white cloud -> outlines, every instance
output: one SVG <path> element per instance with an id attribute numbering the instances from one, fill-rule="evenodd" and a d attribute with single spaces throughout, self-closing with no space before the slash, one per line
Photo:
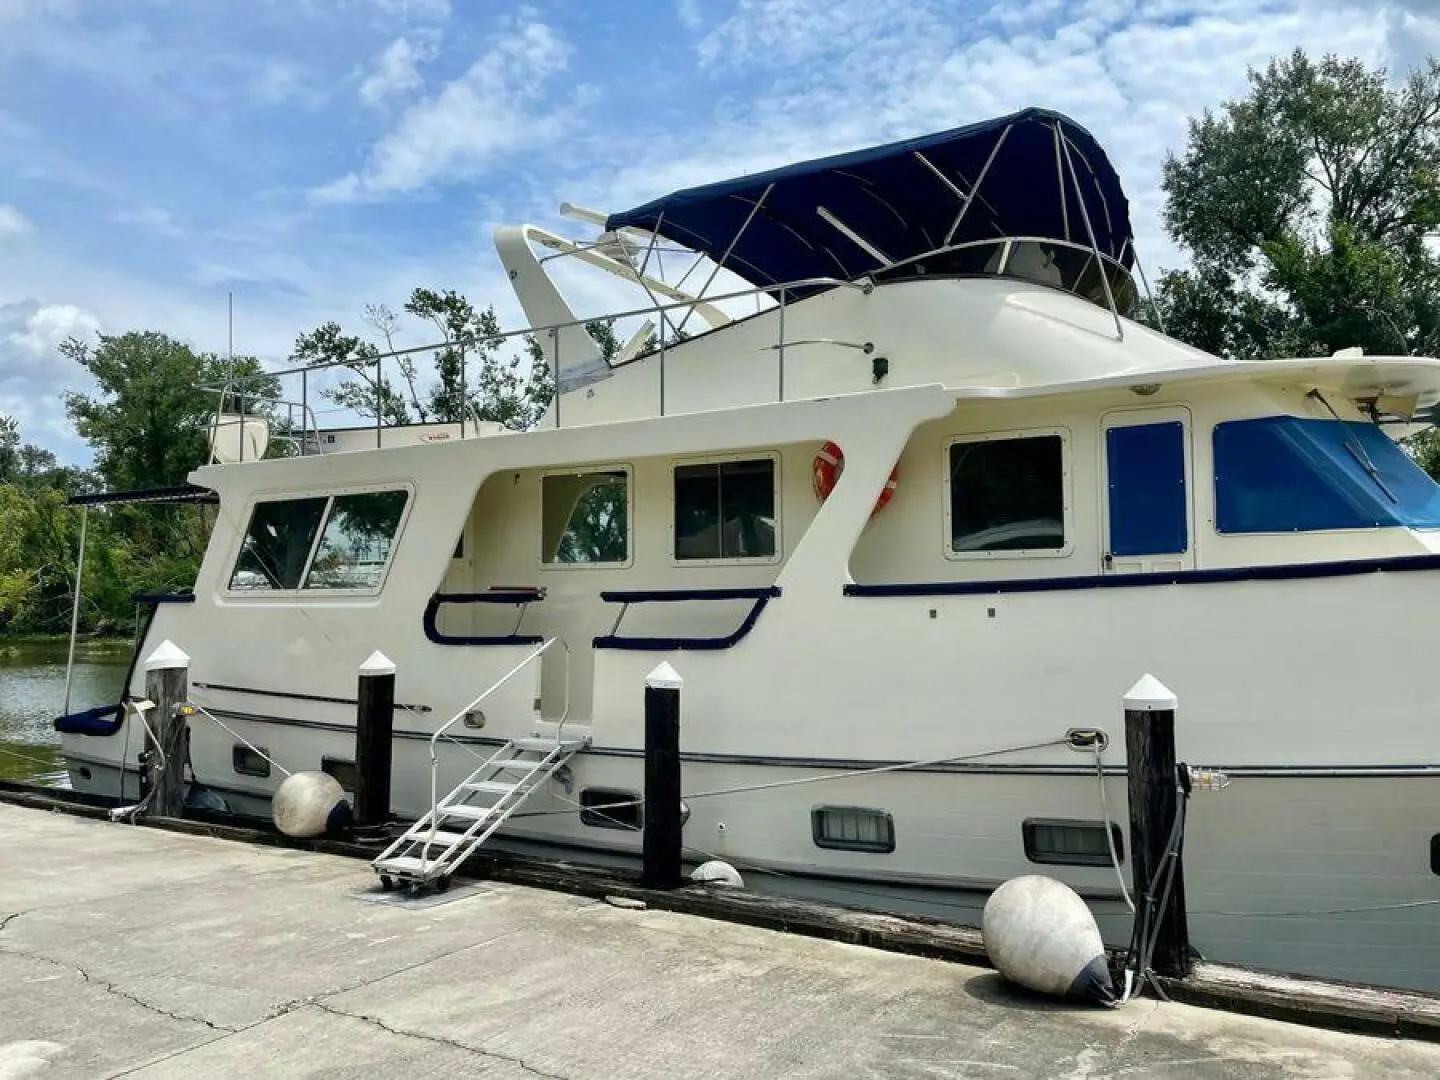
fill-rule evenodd
<path id="1" fill-rule="evenodd" d="M 440 21 L 450 18 L 451 12 L 450 0 L 372 0 L 373 4 L 385 14 L 398 19 L 420 20 L 425 19 Z"/>
<path id="2" fill-rule="evenodd" d="M 169 211 L 159 207 L 148 206 L 116 212 L 110 219 L 117 224 L 137 227 L 170 238 L 177 238 L 186 235 Z"/>
<path id="3" fill-rule="evenodd" d="M 430 50 L 414 44 L 406 37 L 399 37 L 391 43 L 377 61 L 373 70 L 362 83 L 359 93 L 362 100 L 373 106 L 381 105 L 392 99 L 422 88 L 423 82 L 416 65 L 430 57 Z"/>
<path id="4" fill-rule="evenodd" d="M 92 314 L 71 304 L 43 304 L 33 298 L 14 303 L 0 304 L 0 413 L 16 418 L 25 439 L 61 453 L 71 460 L 81 448 L 65 413 L 61 391 L 89 385 L 87 373 L 59 354 L 56 347 L 69 336 L 91 337 L 100 325 Z"/>
<path id="5" fill-rule="evenodd" d="M 30 231 L 33 227 L 26 217 L 13 205 L 0 203 L 0 246 L 4 245 L 7 240 L 24 234 Z"/>
<path id="6" fill-rule="evenodd" d="M 335 201 L 413 191 L 440 180 L 477 177 L 508 154 L 553 142 L 567 125 L 574 98 L 562 103 L 546 102 L 548 83 L 566 68 L 573 50 L 555 30 L 529 13 L 483 44 L 478 58 L 462 76 L 446 84 L 438 93 L 413 105 L 402 114 L 395 128 L 374 145 L 363 168 L 313 192 L 319 201 Z"/>
<path id="7" fill-rule="evenodd" d="M 74 10 L 74 0 L 0 0 L 0 22 L 11 20 L 17 21 L 26 17 L 51 14 L 70 15 Z"/>

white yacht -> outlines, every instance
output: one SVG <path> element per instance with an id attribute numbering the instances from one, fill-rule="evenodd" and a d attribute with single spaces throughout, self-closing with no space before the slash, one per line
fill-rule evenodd
<path id="1" fill-rule="evenodd" d="M 1148 673 L 1176 694 L 1179 758 L 1227 774 L 1229 786 L 1191 798 L 1184 854 L 1191 940 L 1207 959 L 1440 992 L 1440 730 L 1429 690 L 1428 589 L 1440 590 L 1440 491 L 1398 441 L 1427 423 L 1440 386 L 1440 360 L 1341 353 L 1249 364 L 1206 355 L 1141 322 L 1128 200 L 1103 150 L 1083 127 L 1054 111 L 1030 109 L 966 127 L 675 192 L 623 213 L 567 212 L 599 232 L 576 240 L 530 225 L 499 228 L 495 246 L 561 387 L 538 426 L 523 431 L 477 422 L 316 430 L 306 393 L 286 448 L 263 414 L 218 416 L 211 463 L 192 472 L 190 494 L 218 502 L 217 521 L 192 593 L 151 599 L 137 658 L 168 638 L 192 658 L 191 778 L 237 811 L 263 813 L 285 770 L 324 770 L 353 787 L 357 667 L 378 649 L 398 668 L 392 806 L 404 823 L 444 819 L 483 758 L 556 744 L 499 812 L 477 811 L 439 836 L 573 857 L 634 858 L 641 847 L 644 680 L 664 661 L 683 679 L 681 738 L 688 855 L 729 860 L 757 887 L 821 893 L 850 904 L 929 908 L 972 923 L 987 891 L 1017 874 L 1047 873 L 1081 892 L 1115 945 L 1130 935 L 1122 694 Z M 144 738 L 131 710 L 117 706 L 57 720 L 75 788 L 133 797 Z M 612 275 L 637 289 L 618 354 L 605 358 L 548 273 L 560 257 Z M 688 286 L 659 272 L 678 247 L 701 261 Z M 143 696 L 145 674 L 133 667 L 127 695 Z M 717 273 L 743 283 L 717 295 Z"/>

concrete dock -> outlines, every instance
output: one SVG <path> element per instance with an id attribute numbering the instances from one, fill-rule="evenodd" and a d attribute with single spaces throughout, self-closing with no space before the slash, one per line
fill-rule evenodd
<path id="1" fill-rule="evenodd" d="M 769 1077 L 1432 1077 L 1440 1075 L 1440 1045 L 1343 1034 L 1144 998 L 1114 1010 L 1056 1004 L 1013 990 L 989 970 L 507 884 L 458 884 L 447 894 L 416 900 L 381 893 L 366 863 L 318 853 L 248 845 L 0 804 L 0 1080 L 24 1077 L 355 1077 L 409 1075 L 582 1078 Z"/>

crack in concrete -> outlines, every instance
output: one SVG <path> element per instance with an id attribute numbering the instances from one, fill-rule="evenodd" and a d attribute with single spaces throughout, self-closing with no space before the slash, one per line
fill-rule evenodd
<path id="1" fill-rule="evenodd" d="M 530 1074 L 552 1080 L 571 1080 L 564 1075 L 543 1070 L 528 1063 L 522 1058 L 478 1047 L 440 1036 L 394 1027 L 377 1017 L 367 1014 L 351 1013 L 319 1001 L 311 1001 L 311 1005 L 328 1014 L 363 1021 L 393 1035 L 425 1041 L 511 1064 Z"/>
<path id="2" fill-rule="evenodd" d="M 1155 1016 L 1163 1003 L 1158 999 L 1153 1002 L 1152 1008 L 1147 1011 L 1130 1026 L 1113 1051 L 1112 1058 L 1119 1059 L 1130 1045 L 1135 1042 L 1141 1031 Z"/>
<path id="3" fill-rule="evenodd" d="M 84 982 L 97 987 L 106 993 L 130 1002 L 158 1015 L 178 1021 L 201 1024 L 217 1032 L 232 1035 L 241 1029 L 217 1024 L 202 1017 L 173 1012 L 145 1000 L 119 987 L 114 983 L 91 974 L 80 966 L 64 962 L 42 954 L 16 949 L 0 949 L 0 953 L 18 956 L 43 962 L 78 974 Z"/>
<path id="4" fill-rule="evenodd" d="M 15 912 L 7 914 L 0 918 L 0 931 L 4 931 L 10 922 L 22 916 L 25 912 Z"/>

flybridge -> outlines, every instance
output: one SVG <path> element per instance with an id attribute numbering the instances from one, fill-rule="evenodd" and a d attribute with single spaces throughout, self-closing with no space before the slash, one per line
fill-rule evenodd
<path id="1" fill-rule="evenodd" d="M 1107 155 L 1088 131 L 1063 114 L 1030 107 L 1013 114 L 925 136 L 785 166 L 762 173 L 681 190 L 605 219 L 607 234 L 626 227 L 652 233 L 703 254 L 754 285 L 769 289 L 784 283 L 829 276 L 851 280 L 935 251 L 1009 237 L 1034 237 L 1087 245 L 1129 270 L 1135 257 L 1128 201 Z M 787 289 L 793 299 L 825 286 Z"/>

